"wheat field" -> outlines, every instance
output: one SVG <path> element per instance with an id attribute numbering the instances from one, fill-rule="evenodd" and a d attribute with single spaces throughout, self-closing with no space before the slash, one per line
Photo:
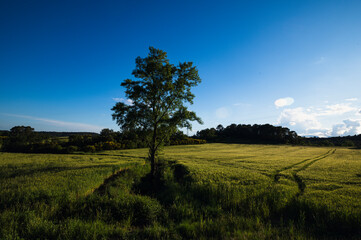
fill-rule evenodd
<path id="1" fill-rule="evenodd" d="M 317 229 L 324 227 L 326 232 L 333 226 L 342 226 L 334 234 L 340 239 L 348 232 L 358 233 L 361 226 L 361 157 L 360 150 L 344 148 L 312 147 L 279 145 L 211 144 L 176 146 L 164 147 L 160 158 L 186 167 L 192 180 L 192 185 L 178 185 L 174 182 L 157 195 L 151 194 L 145 195 L 135 187 L 139 183 L 149 167 L 146 160 L 148 149 L 134 149 L 102 152 L 91 154 L 36 154 L 0 153 L 0 239 L 36 239 L 40 236 L 50 239 L 108 239 L 111 235 L 118 239 L 147 238 L 210 238 L 210 231 L 217 238 L 253 239 L 284 238 L 295 237 L 301 239 L 319 238 L 318 233 L 308 231 L 316 221 Z M 113 208 L 123 211 L 121 206 L 128 210 L 132 206 L 141 206 L 143 217 L 150 220 L 145 224 L 134 217 L 138 212 L 114 216 Z M 123 169 L 137 169 L 133 173 L 117 175 Z M 120 178 L 111 184 L 104 180 L 115 175 Z M 102 187 L 109 190 L 107 195 L 100 195 L 96 192 Z M 93 206 L 87 215 L 82 214 L 89 205 Z M 170 173 L 163 178 L 170 182 L 171 177 Z M 334 235 L 320 235 L 328 239 Z M 344 238 L 358 238 L 353 235 Z M 77 233 L 83 232 L 82 237 Z M 322 224 L 320 219 L 325 219 Z"/>

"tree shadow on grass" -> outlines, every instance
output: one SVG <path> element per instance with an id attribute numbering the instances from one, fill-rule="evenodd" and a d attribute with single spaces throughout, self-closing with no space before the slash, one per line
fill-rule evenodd
<path id="1" fill-rule="evenodd" d="M 360 239 L 361 233 L 361 217 L 360 213 L 350 212 L 342 212 L 331 209 L 326 205 L 322 203 L 316 203 L 305 200 L 300 200 L 299 198 L 295 197 L 284 207 L 273 213 L 272 219 L 279 220 L 281 216 L 282 222 L 293 222 L 297 224 L 299 228 L 308 233 L 312 236 L 318 239 Z"/>
<path id="2" fill-rule="evenodd" d="M 88 196 L 79 199 L 74 202 L 64 202 L 56 213 L 56 219 L 77 218 L 88 220 L 95 220 L 100 219 L 105 222 L 114 223 L 129 224 L 142 234 L 147 229 L 160 225 L 165 232 L 174 234 L 169 239 L 179 236 L 193 239 L 210 237 L 222 239 L 226 236 L 231 236 L 237 232 L 252 232 L 257 235 L 257 226 L 271 226 L 276 237 L 283 236 L 293 238 L 288 231 L 289 226 L 295 227 L 299 233 L 311 238 L 322 239 L 358 239 L 360 235 L 361 217 L 353 213 L 336 213 L 322 203 L 316 204 L 302 200 L 298 197 L 285 194 L 275 188 L 261 189 L 253 193 L 242 191 L 233 186 L 222 185 L 222 183 L 200 183 L 195 180 L 187 167 L 174 162 L 160 164 L 156 176 L 149 175 L 149 165 L 141 165 L 118 172 L 105 180 L 103 184 Z M 288 200 L 284 201 L 286 196 Z"/>
<path id="3" fill-rule="evenodd" d="M 283 229 L 292 223 L 299 231 L 312 238 L 323 239 L 358 239 L 361 234 L 361 216 L 359 212 L 344 212 L 331 209 L 322 202 L 318 203 L 303 200 L 297 195 L 293 196 L 285 194 L 275 188 L 264 189 L 253 195 L 245 196 L 246 192 L 237 192 L 238 190 L 220 183 L 216 184 L 200 184 L 194 180 L 188 168 L 183 165 L 173 162 L 167 163 L 160 167 L 161 173 L 155 177 L 148 175 L 144 176 L 139 183 L 133 186 L 133 191 L 157 199 L 164 208 L 168 211 L 170 220 L 174 222 L 191 221 L 191 219 L 212 219 L 213 222 L 221 219 L 225 219 L 230 216 L 242 216 L 249 219 L 262 219 L 265 225 L 269 223 L 276 229 Z M 190 214 L 186 220 L 179 210 L 182 210 L 182 203 Z M 179 209 L 175 211 L 173 205 L 178 205 Z M 287 195 L 289 200 L 285 202 L 284 199 Z M 237 232 L 237 226 L 232 230 Z M 219 224 L 223 224 L 228 225 L 224 222 Z M 238 199 L 240 195 L 242 199 Z"/>

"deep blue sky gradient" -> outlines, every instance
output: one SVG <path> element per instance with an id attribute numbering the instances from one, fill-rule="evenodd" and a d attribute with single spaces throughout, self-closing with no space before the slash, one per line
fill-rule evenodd
<path id="1" fill-rule="evenodd" d="M 101 128 L 117 128 L 111 117 L 110 109 L 115 103 L 114 98 L 124 98 L 124 91 L 119 85 L 123 79 L 130 78 L 135 65 L 134 61 L 137 56 L 146 57 L 149 45 L 167 51 L 171 62 L 193 61 L 198 67 L 203 82 L 195 89 L 195 103 L 192 107 L 204 120 L 205 126 L 195 125 L 195 130 L 215 126 L 219 123 L 226 125 L 233 123 L 268 123 L 288 126 L 299 132 L 310 133 L 310 128 L 280 117 L 286 108 L 306 110 L 310 108 L 324 110 L 339 103 L 356 109 L 360 105 L 357 99 L 349 103 L 344 99 L 359 98 L 361 86 L 361 1 L 159 1 L 0 1 L 0 129 L 8 129 L 16 125 L 32 125 L 36 130 L 97 131 Z M 310 110 L 321 124 L 320 130 L 330 129 L 347 119 L 358 120 L 358 115 L 345 115 L 333 114 L 317 116 L 317 110 Z M 274 100 L 291 96 L 295 101 L 293 105 L 284 107 L 275 107 Z"/>

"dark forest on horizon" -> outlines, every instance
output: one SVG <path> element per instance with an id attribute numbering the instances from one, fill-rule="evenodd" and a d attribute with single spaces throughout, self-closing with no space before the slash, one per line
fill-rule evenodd
<path id="1" fill-rule="evenodd" d="M 6 152 L 56 153 L 91 152 L 95 152 L 105 150 L 113 150 L 139 148 L 148 147 L 140 131 L 114 131 L 110 129 L 103 129 L 100 133 L 84 132 L 64 132 L 42 131 L 36 131 L 29 126 L 15 126 L 9 131 L 4 130 L 0 131 L 0 150 Z M 250 125 L 242 124 L 232 124 L 225 127 L 219 125 L 215 128 L 209 128 L 201 130 L 191 137 L 185 135 L 182 131 L 178 131 L 169 138 L 165 145 L 181 145 L 211 143 L 233 143 L 256 144 L 283 144 L 313 146 L 326 146 L 361 147 L 361 135 L 323 138 L 313 137 L 303 137 L 285 127 L 275 126 L 268 124 L 259 125 L 259 124 Z"/>

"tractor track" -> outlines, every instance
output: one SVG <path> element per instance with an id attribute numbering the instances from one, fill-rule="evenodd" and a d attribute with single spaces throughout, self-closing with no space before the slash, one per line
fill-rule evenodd
<path id="1" fill-rule="evenodd" d="M 295 181 L 297 184 L 299 191 L 296 196 L 299 196 L 303 194 L 305 190 L 306 186 L 306 185 L 303 180 L 298 174 L 299 172 L 304 170 L 306 169 L 318 161 L 328 157 L 332 155 L 336 152 L 336 149 L 331 149 L 325 153 L 315 157 L 302 160 L 302 161 L 290 165 L 275 171 L 273 175 L 274 182 L 276 183 L 279 181 L 280 177 L 282 177 Z M 287 174 L 282 174 L 283 171 L 290 170 L 291 168 L 292 171 L 292 176 L 286 175 Z M 305 163 L 303 166 L 299 167 L 301 164 Z M 296 169 L 292 170 L 294 167 Z"/>

